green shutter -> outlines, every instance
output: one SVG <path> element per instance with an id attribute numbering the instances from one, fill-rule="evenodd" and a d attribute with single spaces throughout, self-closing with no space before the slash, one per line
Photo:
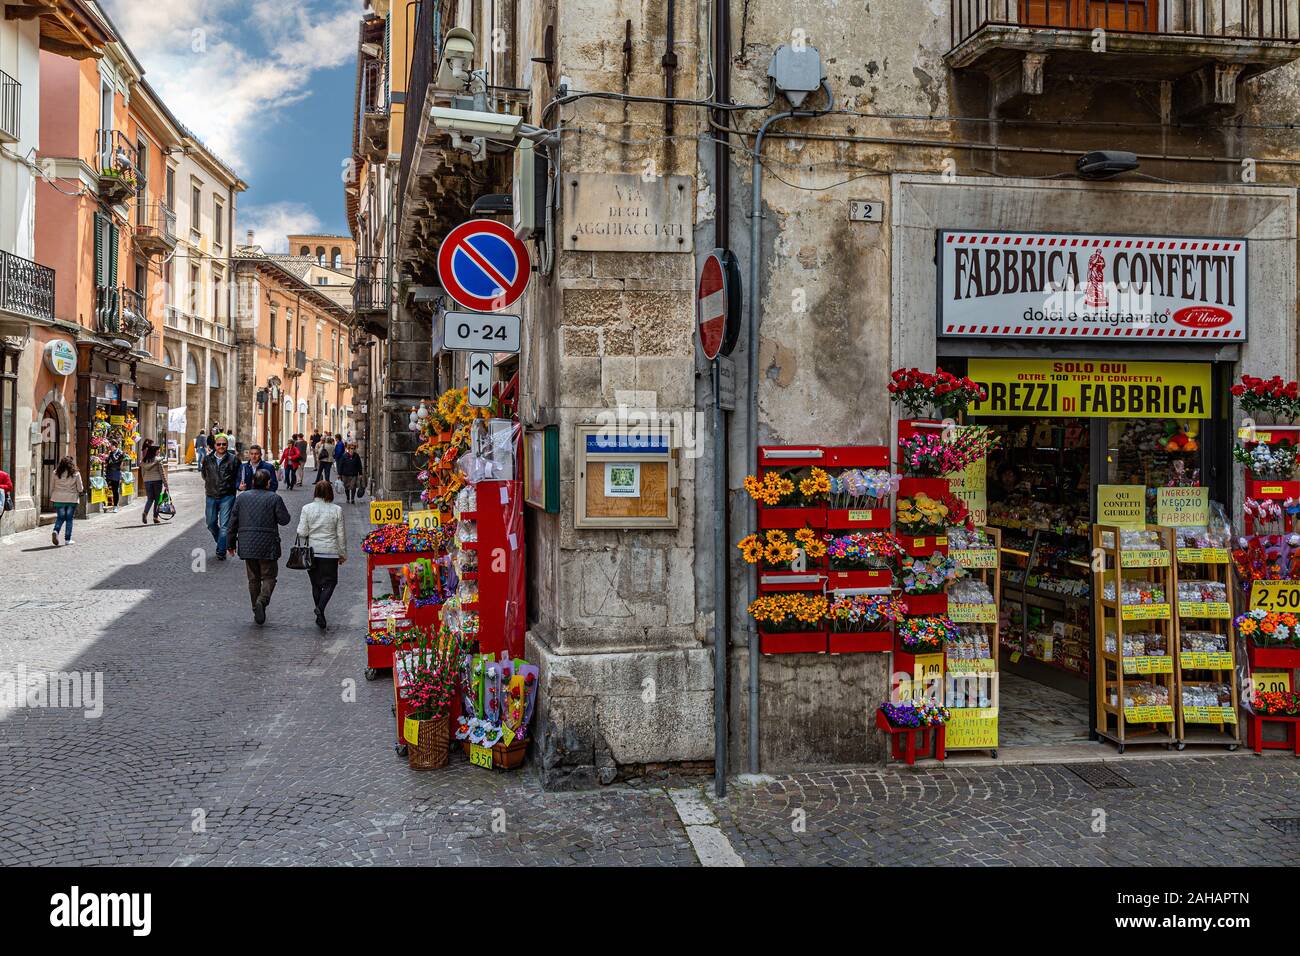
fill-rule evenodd
<path id="1" fill-rule="evenodd" d="M 97 212 L 94 217 L 94 283 L 97 288 L 103 287 L 105 283 L 104 256 L 103 244 L 105 219 Z"/>
<path id="2" fill-rule="evenodd" d="M 108 286 L 115 288 L 118 284 L 118 249 L 119 227 L 114 224 L 109 227 L 108 234 L 109 247 L 108 254 Z"/>

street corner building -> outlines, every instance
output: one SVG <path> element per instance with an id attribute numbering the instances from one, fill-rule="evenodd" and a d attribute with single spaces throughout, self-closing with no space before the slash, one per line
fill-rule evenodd
<path id="1" fill-rule="evenodd" d="M 1288 125 L 1299 104 L 1300 2 L 909 0 L 796 14 L 772 0 L 650 3 L 634 10 L 579 0 L 543 5 L 427 0 L 414 8 L 370 0 L 359 23 L 353 145 L 343 188 L 355 251 L 347 323 L 354 426 L 378 496 L 423 508 L 439 486 L 419 425 L 448 390 L 482 387 L 515 426 L 525 511 L 514 545 L 524 557 L 526 656 L 541 668 L 534 756 L 547 787 L 587 786 L 661 770 L 755 772 L 885 761 L 936 741 L 900 731 L 883 702 L 918 701 L 919 678 L 992 673 L 992 685 L 929 702 L 953 712 L 952 749 L 1130 746 L 1136 741 L 1242 744 L 1234 679 L 1221 655 L 1237 652 L 1221 609 L 1233 585 L 1225 539 L 1169 533 L 1158 509 L 1204 500 L 1185 525 L 1237 530 L 1300 487 L 1246 469 L 1232 451 L 1240 428 L 1260 424 L 1230 392 L 1242 376 L 1296 378 L 1296 137 Z M 988 448 L 963 476 L 919 477 L 905 456 L 926 434 L 948 435 L 943 421 L 974 429 Z M 463 316 L 517 316 L 518 346 L 464 349 Z M 521 268 L 453 229 L 488 219 L 528 249 Z M 907 405 L 911 368 L 970 398 Z M 876 617 L 874 630 L 791 620 L 822 609 Z M 271 401 L 289 402 L 288 368 L 254 384 Z M 951 562 L 961 573 L 929 591 L 913 582 Z M 854 549 L 895 548 L 889 573 Z M 1128 614 L 1140 593 L 1169 613 Z M 1112 578 L 1094 577 L 1094 552 L 1107 552 Z M 963 515 L 952 541 L 935 514 Z M 1117 570 L 1143 567 L 1142 587 Z"/>
<path id="2" fill-rule="evenodd" d="M 0 31 L 0 283 L 0 465 L 14 479 L 16 507 L 8 531 L 34 527 L 54 510 L 49 498 L 56 466 L 64 456 L 73 456 L 88 485 L 84 510 L 99 510 L 109 503 L 103 457 L 111 440 L 127 454 L 122 500 L 136 493 L 130 476 L 143 439 L 155 440 L 174 459 L 205 421 L 234 419 L 234 351 L 227 265 L 237 197 L 246 187 L 242 180 L 183 125 L 146 81 L 144 71 L 100 5 L 86 0 L 63 0 L 41 5 L 6 4 Z"/>

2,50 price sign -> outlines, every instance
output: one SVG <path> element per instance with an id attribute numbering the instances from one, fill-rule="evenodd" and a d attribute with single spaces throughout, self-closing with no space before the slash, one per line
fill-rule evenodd
<path id="1" fill-rule="evenodd" d="M 1257 581 L 1252 584 L 1250 599 L 1250 609 L 1258 608 L 1268 612 L 1300 612 L 1300 581 Z"/>
<path id="2" fill-rule="evenodd" d="M 449 312 L 445 314 L 443 341 L 443 346 L 449 350 L 515 353 L 520 352 L 520 317 L 515 315 L 492 313 Z"/>

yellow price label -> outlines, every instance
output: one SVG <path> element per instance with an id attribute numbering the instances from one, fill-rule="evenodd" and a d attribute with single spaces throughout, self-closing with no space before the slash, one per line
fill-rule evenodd
<path id="1" fill-rule="evenodd" d="M 1136 723 L 1157 723 L 1172 722 L 1174 718 L 1172 705 L 1148 705 L 1142 706 L 1124 707 L 1125 721 Z"/>
<path id="2" fill-rule="evenodd" d="M 419 721 L 406 716 L 403 723 L 403 739 L 407 741 L 410 745 L 418 746 L 419 732 Z"/>
<path id="3" fill-rule="evenodd" d="M 949 557 L 956 561 L 959 566 L 969 569 L 991 569 L 997 567 L 997 552 L 993 549 L 954 549 L 949 552 Z"/>
<path id="4" fill-rule="evenodd" d="M 945 728 L 945 747 L 949 750 L 972 749 L 989 749 L 998 747 L 998 707 L 988 708 L 955 708 L 950 711 L 951 717 Z"/>
<path id="5" fill-rule="evenodd" d="M 1232 654 L 1226 652 L 1182 652 L 1180 658 L 1183 670 L 1229 670 L 1234 667 Z"/>
<path id="6" fill-rule="evenodd" d="M 1290 671 L 1265 672 L 1257 671 L 1251 674 L 1252 687 L 1255 694 L 1266 693 L 1278 693 L 1287 692 L 1292 689 L 1292 680 Z"/>
<path id="7" fill-rule="evenodd" d="M 1228 563 L 1229 557 L 1228 550 L 1223 548 L 1180 548 L 1177 552 L 1178 561 L 1186 563 L 1203 563 L 1224 564 Z"/>
<path id="8" fill-rule="evenodd" d="M 1165 550 L 1152 550 L 1143 549 L 1139 550 L 1121 552 L 1121 566 L 1125 568 L 1168 567 L 1170 560 L 1169 552 Z"/>
<path id="9" fill-rule="evenodd" d="M 1213 619 L 1224 619 L 1232 617 L 1229 602 L 1179 602 L 1179 617 Z"/>
<path id="10" fill-rule="evenodd" d="M 470 751 L 470 761 L 472 765 L 481 767 L 487 769 L 492 769 L 493 765 L 493 752 L 491 748 L 485 747 L 475 744 L 471 744 Z"/>
<path id="11" fill-rule="evenodd" d="M 406 522 L 412 530 L 431 530 L 441 527 L 441 517 L 440 512 L 433 510 L 419 510 L 408 513 L 405 517 Z"/>
<path id="12" fill-rule="evenodd" d="M 872 510 L 866 510 L 856 509 L 854 510 L 848 510 L 847 519 L 850 523 L 863 523 L 872 521 Z"/>
<path id="13" fill-rule="evenodd" d="M 949 603 L 948 616 L 953 622 L 964 623 L 996 623 L 998 619 L 997 607 L 992 603 Z"/>
<path id="14" fill-rule="evenodd" d="M 370 507 L 370 522 L 375 525 L 398 524 L 403 523 L 403 504 L 399 501 L 372 501 Z"/>
<path id="15" fill-rule="evenodd" d="M 1159 603 L 1157 604 L 1133 605 L 1123 605 L 1121 616 L 1123 620 L 1148 620 L 1169 618 L 1171 612 L 1169 603 Z"/>
<path id="16" fill-rule="evenodd" d="M 1258 608 L 1270 612 L 1300 612 L 1300 581 L 1255 581 L 1252 585 L 1250 597 L 1250 610 Z"/>
<path id="17" fill-rule="evenodd" d="M 1123 669 L 1125 674 L 1146 674 L 1173 673 L 1173 658 L 1166 656 L 1137 656 L 1123 658 Z"/>
<path id="18" fill-rule="evenodd" d="M 914 660 L 914 669 L 911 695 L 913 699 L 922 699 L 928 697 L 942 699 L 942 681 L 944 669 L 944 653 L 917 655 Z"/>

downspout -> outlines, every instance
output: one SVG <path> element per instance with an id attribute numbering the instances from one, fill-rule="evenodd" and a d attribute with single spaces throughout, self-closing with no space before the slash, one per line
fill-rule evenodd
<path id="1" fill-rule="evenodd" d="M 675 0 L 667 0 L 666 19 L 666 49 L 660 61 L 664 72 L 665 98 L 669 101 L 664 104 L 665 136 L 672 137 L 675 132 L 674 110 L 671 101 L 675 95 L 675 72 L 678 66 L 678 59 L 675 53 Z"/>
<path id="2" fill-rule="evenodd" d="M 747 336 L 748 362 L 747 440 L 750 474 L 757 474 L 759 358 L 759 321 L 758 304 L 761 298 L 760 271 L 762 207 L 762 153 L 763 141 L 770 126 L 782 120 L 796 118 L 812 118 L 834 110 L 834 98 L 828 83 L 823 81 L 822 86 L 827 98 L 827 105 L 821 110 L 793 110 L 773 115 L 763 122 L 755 138 L 751 176 L 752 182 L 750 256 L 750 272 L 747 293 Z M 749 692 L 748 696 L 749 766 L 752 775 L 760 772 L 759 749 L 759 643 L 757 629 L 751 624 L 749 628 Z M 751 497 L 748 509 L 748 533 L 757 533 L 757 504 Z M 757 573 L 748 577 L 750 603 L 757 597 Z"/>

